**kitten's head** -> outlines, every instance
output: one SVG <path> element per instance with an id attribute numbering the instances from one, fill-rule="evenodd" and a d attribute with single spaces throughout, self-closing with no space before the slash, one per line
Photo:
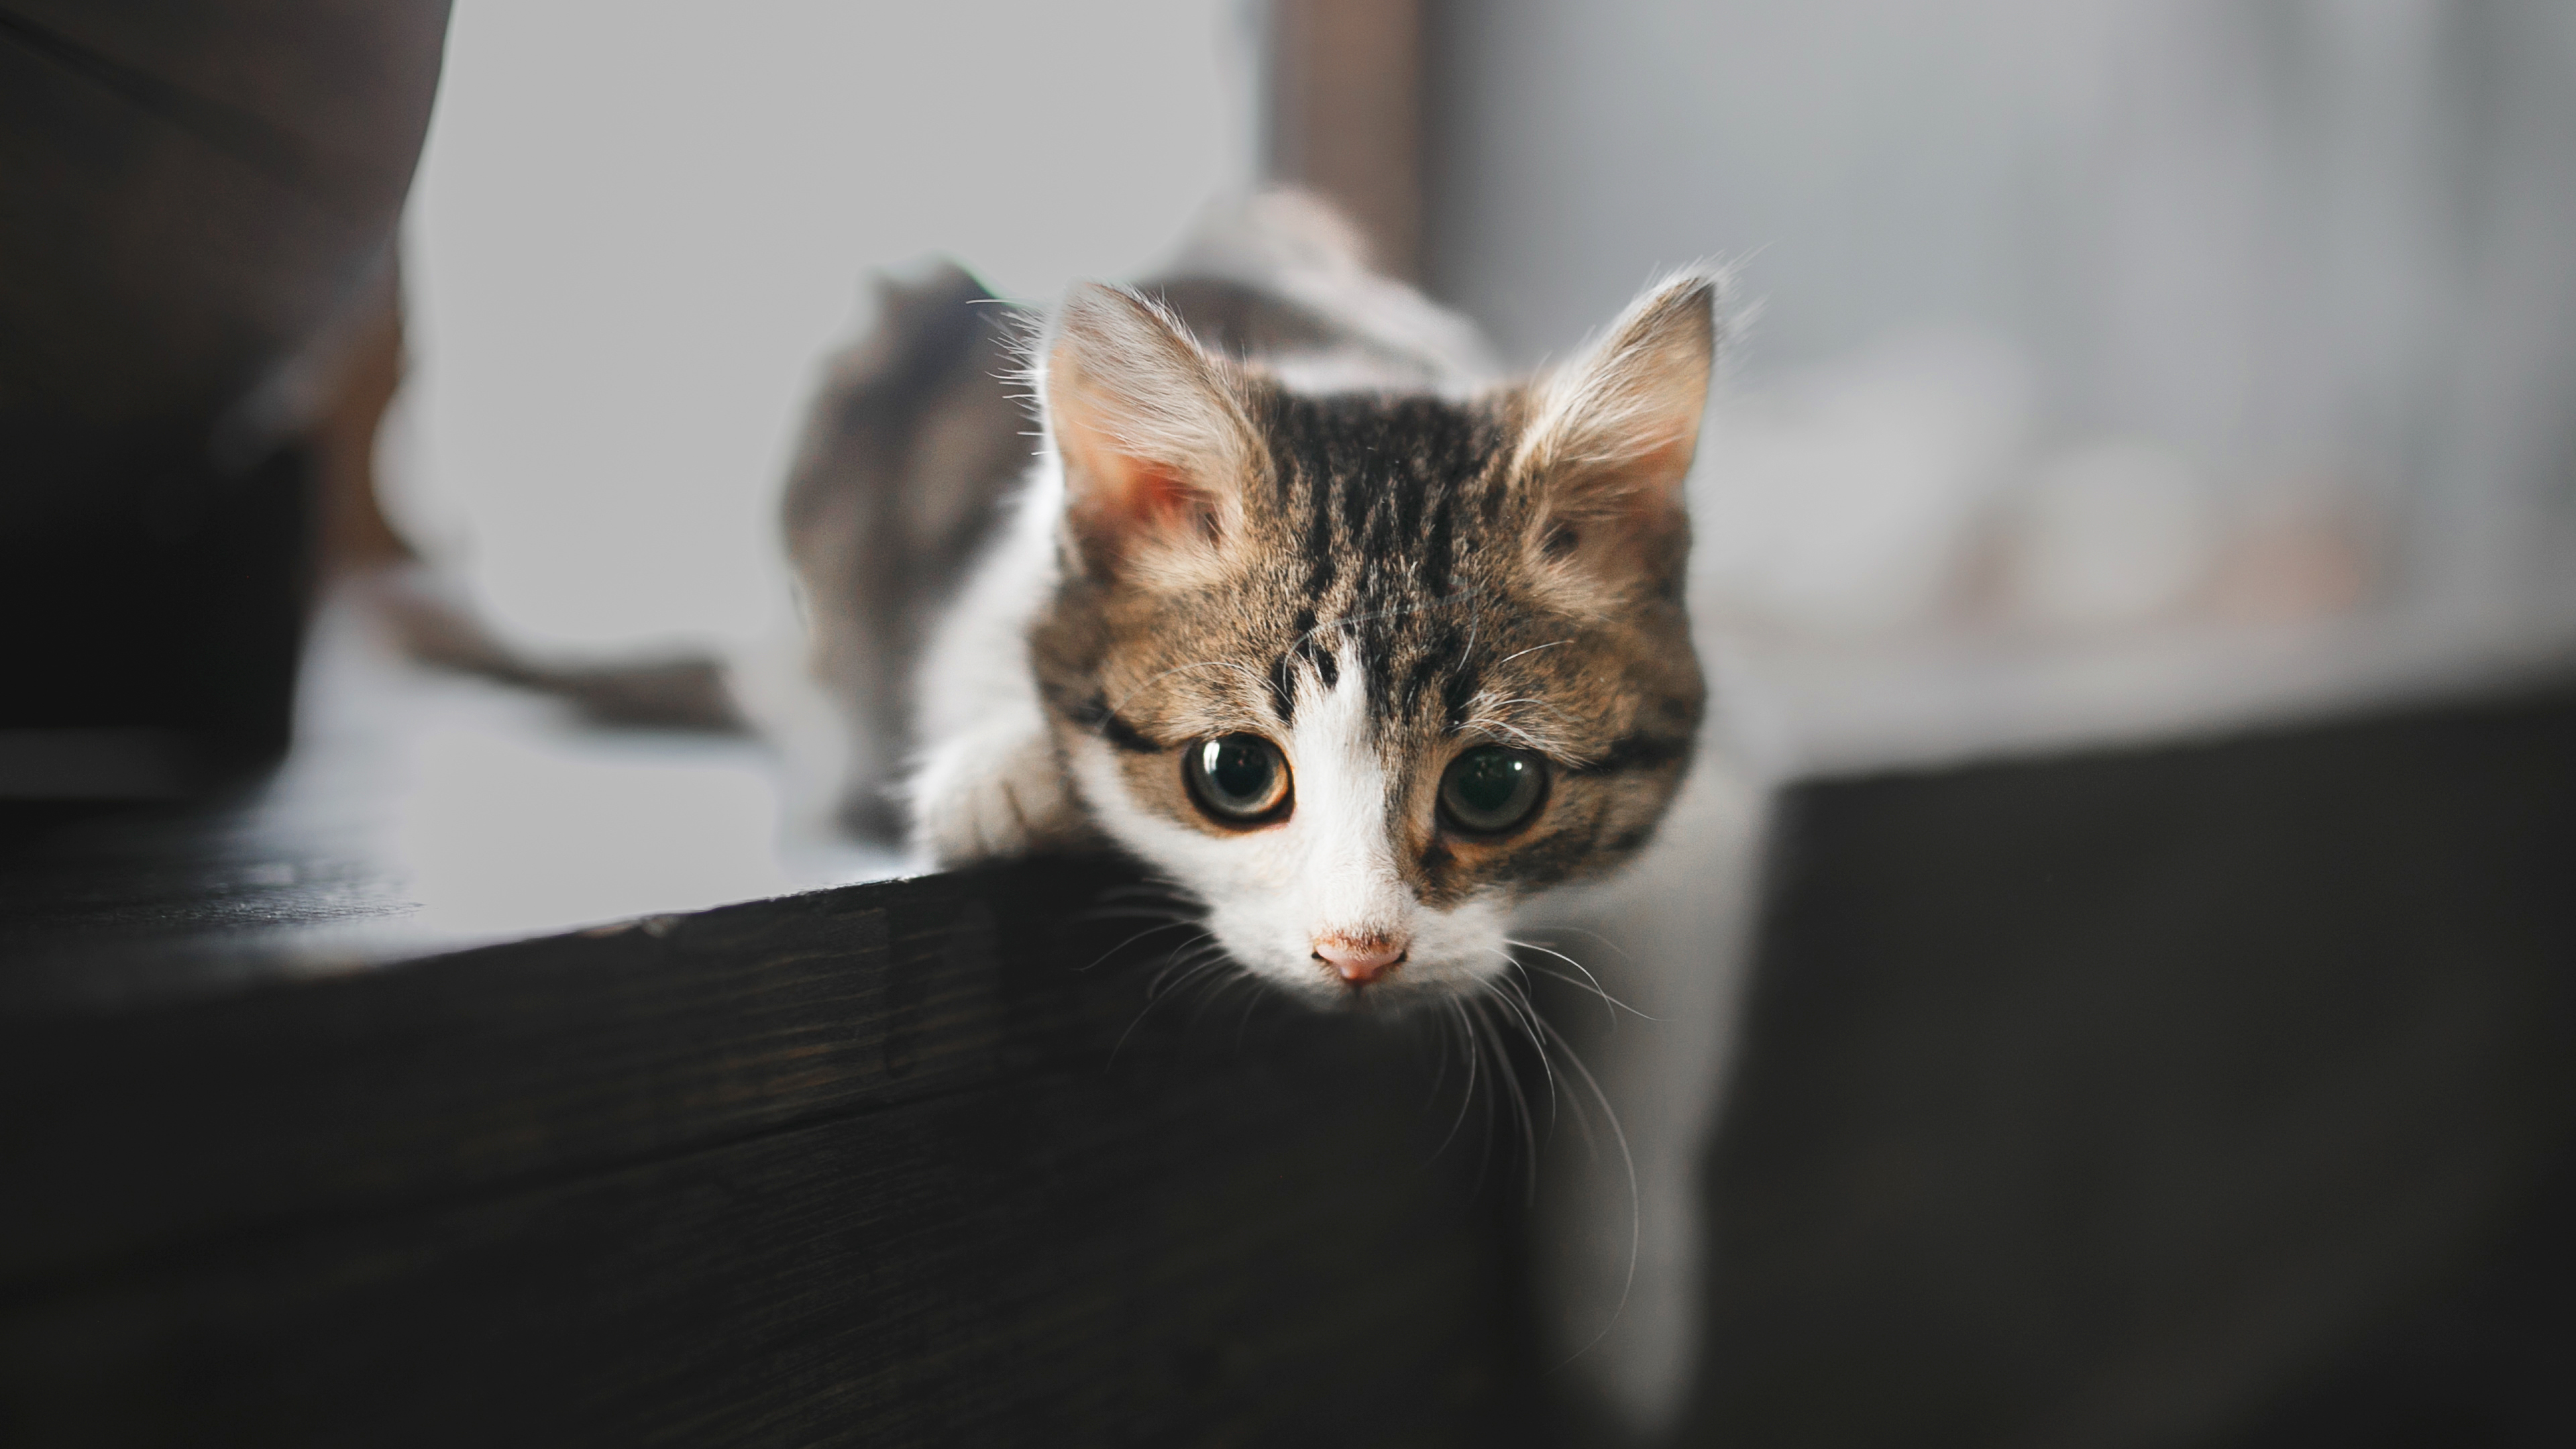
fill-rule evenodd
<path id="1" fill-rule="evenodd" d="M 1048 435 L 1063 467 L 1062 582 L 1031 635 L 1040 692 L 1077 787 L 1106 833 L 1200 897 L 1213 935 L 1242 967 L 1319 1001 L 1389 1002 L 1467 986 L 1505 970 L 1509 911 L 1537 891 L 1611 869 L 1644 846 L 1685 774 L 1705 697 L 1682 599 L 1688 536 L 1681 486 L 1696 444 L 1717 339 L 1714 279 L 1691 272 L 1648 291 L 1579 360 L 1537 380 L 1463 399 L 1410 392 L 1307 394 L 1198 345 L 1168 312 L 1106 286 L 1077 289 L 1043 343 L 1040 378 Z"/>

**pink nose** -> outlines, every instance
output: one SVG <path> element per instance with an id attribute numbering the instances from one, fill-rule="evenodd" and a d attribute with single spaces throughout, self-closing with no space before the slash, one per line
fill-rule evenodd
<path id="1" fill-rule="evenodd" d="M 1313 954 L 1342 979 L 1355 985 L 1366 985 L 1395 970 L 1405 960 L 1408 942 L 1378 935 L 1354 936 L 1331 935 L 1318 938 L 1313 942 Z"/>

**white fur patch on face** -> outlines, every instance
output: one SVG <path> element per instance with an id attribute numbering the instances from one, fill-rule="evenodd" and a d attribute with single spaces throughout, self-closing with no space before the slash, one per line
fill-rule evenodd
<path id="1" fill-rule="evenodd" d="M 1277 826 L 1219 835 L 1148 809 L 1134 798 L 1108 745 L 1085 737 L 1072 750 L 1072 771 L 1096 818 L 1115 839 L 1194 893 L 1207 907 L 1207 926 L 1235 961 L 1253 973 L 1312 998 L 1337 1001 L 1355 991 L 1314 954 L 1317 942 L 1330 937 L 1403 943 L 1404 964 L 1363 991 L 1390 1001 L 1439 990 L 1463 991 L 1505 969 L 1508 908 L 1498 900 L 1474 900 L 1447 912 L 1424 906 L 1397 870 L 1397 841 L 1389 834 L 1391 782 L 1376 751 L 1360 662 L 1346 651 L 1330 689 L 1309 669 L 1302 678 L 1293 724 L 1280 744 L 1292 771 L 1294 802 L 1289 816 Z"/>

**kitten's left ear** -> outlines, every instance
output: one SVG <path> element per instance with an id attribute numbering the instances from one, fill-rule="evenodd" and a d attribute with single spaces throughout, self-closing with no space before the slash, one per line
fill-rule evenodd
<path id="1" fill-rule="evenodd" d="M 1204 553 L 1213 542 L 1241 525 L 1240 482 L 1253 463 L 1250 429 L 1226 374 L 1229 365 L 1201 349 L 1168 311 L 1123 288 L 1077 284 L 1060 310 L 1044 343 L 1041 388 L 1048 431 L 1061 457 L 1066 485 L 1066 524 L 1084 567 L 1113 575 L 1145 557 L 1173 563 Z"/>
<path id="2" fill-rule="evenodd" d="M 1516 471 L 1536 488 L 1541 545 L 1552 556 L 1572 550 L 1580 539 L 1608 531 L 1607 545 L 1647 546 L 1658 557 L 1657 541 L 1682 539 L 1682 484 L 1695 454 L 1719 341 L 1718 309 L 1724 279 L 1712 270 L 1696 269 L 1679 272 L 1645 291 L 1582 355 L 1538 383 L 1516 458 Z"/>

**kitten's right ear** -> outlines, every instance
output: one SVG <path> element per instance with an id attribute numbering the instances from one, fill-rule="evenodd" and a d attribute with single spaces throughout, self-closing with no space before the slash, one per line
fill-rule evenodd
<path id="1" fill-rule="evenodd" d="M 1198 554 L 1242 525 L 1239 484 L 1253 464 L 1251 430 L 1226 376 L 1227 364 L 1203 351 L 1172 316 L 1151 301 L 1122 289 L 1088 283 L 1076 285 L 1059 311 L 1045 340 L 1040 383 L 1046 427 L 1062 461 L 1066 486 L 1066 523 L 1085 568 L 1113 574 L 1143 554 L 1158 554 L 1173 562 Z"/>
<path id="2" fill-rule="evenodd" d="M 1682 486 L 1695 454 L 1719 344 L 1723 273 L 1695 267 L 1671 275 L 1642 294 L 1584 353 L 1537 384 L 1515 467 L 1537 489 L 1537 543 L 1550 558 L 1579 550 L 1613 571 L 1672 575 L 1688 538 L 1682 515 Z"/>

